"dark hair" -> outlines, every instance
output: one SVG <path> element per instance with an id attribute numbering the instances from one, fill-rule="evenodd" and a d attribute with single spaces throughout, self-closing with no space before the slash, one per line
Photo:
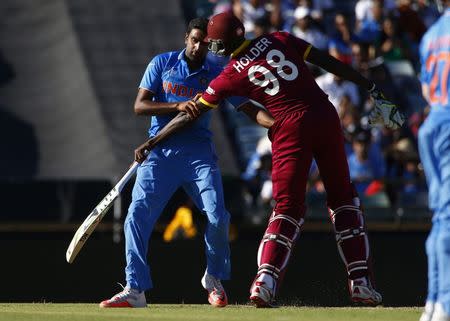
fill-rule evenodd
<path id="1" fill-rule="evenodd" d="M 186 32 L 188 35 L 194 29 L 198 29 L 205 33 L 206 35 L 207 31 L 207 27 L 209 20 L 205 18 L 193 18 L 189 23 Z"/>

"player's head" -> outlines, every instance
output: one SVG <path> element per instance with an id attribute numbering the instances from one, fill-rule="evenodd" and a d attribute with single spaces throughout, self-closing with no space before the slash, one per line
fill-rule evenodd
<path id="1" fill-rule="evenodd" d="M 202 61 L 205 57 L 207 53 L 207 43 L 203 41 L 206 36 L 207 32 L 208 19 L 204 18 L 195 18 L 190 21 L 187 28 L 185 36 L 186 52 L 187 58 L 193 61 Z"/>
<path id="2" fill-rule="evenodd" d="M 245 31 L 243 24 L 238 18 L 231 13 L 226 12 L 215 15 L 211 18 L 208 24 L 207 31 L 208 49 L 214 54 L 222 56 L 229 56 L 234 50 L 238 48 L 245 39 L 244 35 Z"/>

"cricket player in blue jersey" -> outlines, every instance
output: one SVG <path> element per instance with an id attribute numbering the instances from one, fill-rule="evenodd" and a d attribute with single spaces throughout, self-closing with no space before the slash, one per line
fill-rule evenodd
<path id="1" fill-rule="evenodd" d="M 189 128 L 171 137 L 154 148 L 139 168 L 132 194 L 132 200 L 124 226 L 126 245 L 126 286 L 122 291 L 111 298 L 100 303 L 100 307 L 147 307 L 145 291 L 151 289 L 153 285 L 147 260 L 148 244 L 154 225 L 172 194 L 181 186 L 193 200 L 196 205 L 207 217 L 207 225 L 205 235 L 207 267 L 200 284 L 208 291 L 208 300 L 211 305 L 221 307 L 227 305 L 227 295 L 220 281 L 230 279 L 230 255 L 228 236 L 230 215 L 225 208 L 221 177 L 209 127 L 211 113 L 205 113 Z M 196 18 L 189 23 L 185 38 L 186 49 L 179 51 L 169 52 L 158 55 L 151 60 L 142 78 L 134 107 L 136 115 L 152 116 L 149 137 L 154 137 L 180 111 L 191 113 L 196 94 L 203 92 L 211 81 L 221 72 L 222 66 L 207 59 L 207 43 L 202 42 L 206 35 L 208 19 Z M 243 98 L 235 97 L 229 101 L 251 117 L 255 117 L 261 110 Z"/>
<path id="2" fill-rule="evenodd" d="M 433 213 L 432 228 L 426 243 L 426 251 L 428 259 L 428 292 L 426 305 L 420 321 L 450 321 L 450 103 L 449 99 L 450 77 L 450 0 L 444 2 L 445 11 L 442 16 L 427 32 L 422 39 L 420 47 L 422 92 L 431 107 L 429 115 L 419 130 L 419 150 L 427 181 L 429 196 L 429 206 Z"/>

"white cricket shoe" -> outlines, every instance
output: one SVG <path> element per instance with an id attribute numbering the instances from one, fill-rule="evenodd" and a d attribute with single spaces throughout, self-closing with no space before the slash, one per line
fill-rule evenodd
<path id="1" fill-rule="evenodd" d="M 122 291 L 112 297 L 111 299 L 102 301 L 99 305 L 102 308 L 140 308 L 147 307 L 147 304 L 144 292 L 139 292 L 138 290 L 127 287 L 124 287 Z"/>
<path id="2" fill-rule="evenodd" d="M 276 283 L 272 276 L 267 274 L 263 273 L 258 275 L 252 285 L 250 289 L 250 300 L 253 305 L 258 308 L 268 308 L 277 307 L 274 301 L 274 297 L 275 293 Z"/>
<path id="3" fill-rule="evenodd" d="M 205 270 L 205 273 L 201 280 L 202 286 L 207 290 L 208 294 L 208 301 L 212 306 L 219 307 L 225 307 L 228 303 L 227 296 L 225 291 L 222 285 L 220 280 L 209 274 Z"/>
<path id="4" fill-rule="evenodd" d="M 381 294 L 376 291 L 371 285 L 367 278 L 359 278 L 354 280 L 350 280 L 350 284 L 351 300 L 356 303 L 360 303 L 368 305 L 375 306 L 381 304 L 382 300 Z"/>
<path id="5" fill-rule="evenodd" d="M 440 303 L 436 303 L 434 306 L 434 311 L 431 318 L 431 321 L 450 321 L 450 315 L 445 311 Z"/>
<path id="6" fill-rule="evenodd" d="M 430 301 L 427 301 L 419 321 L 431 321 L 433 315 L 434 309 L 434 302 Z"/>

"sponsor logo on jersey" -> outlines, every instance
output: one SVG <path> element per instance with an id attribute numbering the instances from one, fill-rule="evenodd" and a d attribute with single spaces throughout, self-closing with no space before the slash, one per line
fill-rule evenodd
<path id="1" fill-rule="evenodd" d="M 167 94 L 171 94 L 182 97 L 194 97 L 197 93 L 201 93 L 202 91 L 195 88 L 191 88 L 181 84 L 170 82 L 172 81 L 164 81 L 162 91 L 166 93 Z"/>
<path id="2" fill-rule="evenodd" d="M 215 94 L 215 90 L 213 89 L 209 86 L 208 87 L 206 90 L 206 94 L 207 93 L 211 95 L 214 95 Z"/>
<path id="3" fill-rule="evenodd" d="M 265 52 L 268 47 L 268 46 L 273 43 L 267 39 L 268 38 L 263 37 L 253 46 L 248 50 L 247 54 L 244 55 L 237 60 L 233 65 L 236 71 L 240 73 L 248 64 L 257 58 L 264 52 Z"/>

